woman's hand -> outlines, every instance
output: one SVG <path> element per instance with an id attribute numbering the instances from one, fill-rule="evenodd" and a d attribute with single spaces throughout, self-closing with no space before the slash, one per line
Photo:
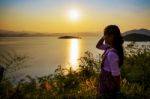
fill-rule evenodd
<path id="1" fill-rule="evenodd" d="M 102 37 L 101 38 L 98 42 L 96 46 L 96 48 L 100 48 L 98 47 L 101 46 L 103 44 L 104 40 L 104 36 Z"/>

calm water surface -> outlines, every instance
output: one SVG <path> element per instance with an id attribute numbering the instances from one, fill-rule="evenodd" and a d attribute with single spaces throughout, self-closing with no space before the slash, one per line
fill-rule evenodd
<path id="1" fill-rule="evenodd" d="M 37 76 L 46 75 L 54 72 L 54 71 L 58 65 L 61 65 L 67 67 L 73 66 L 71 67 L 74 69 L 78 68 L 76 66 L 78 63 L 77 59 L 78 59 L 82 56 L 83 56 L 85 51 L 89 51 L 94 53 L 95 55 L 96 56 L 99 52 L 100 51 L 95 48 L 96 42 L 97 44 L 98 38 L 96 37 L 84 37 L 81 39 L 58 39 L 58 37 L 7 37 L 3 38 L 0 38 L 0 52 L 1 54 L 8 50 L 8 51 L 11 50 L 15 51 L 18 54 L 25 55 L 29 56 L 29 60 L 25 63 L 30 66 L 21 70 L 17 71 L 16 76 L 21 73 L 25 74 L 26 75 Z"/>
<path id="2" fill-rule="evenodd" d="M 99 39 L 99 37 L 84 37 L 81 39 L 58 39 L 58 37 L 2 37 L 4 38 L 0 38 L 0 54 L 1 54 L 8 50 L 8 51 L 11 50 L 15 51 L 17 54 L 26 55 L 30 57 L 26 63 L 29 67 L 19 70 L 12 74 L 16 77 L 23 77 L 23 75 L 30 75 L 34 77 L 37 76 L 47 75 L 54 72 L 54 71 L 58 65 L 61 65 L 68 68 L 69 67 L 71 66 L 74 70 L 77 69 L 78 62 L 77 59 L 78 59 L 82 56 L 83 56 L 85 51 L 89 51 L 93 53 L 94 55 L 94 57 L 98 57 L 98 53 L 102 53 L 102 51 L 97 49 L 95 47 Z M 142 44 L 144 43 L 140 43 L 138 44 Z M 149 41 L 148 44 L 150 44 Z M 126 44 L 128 43 L 127 41 Z"/>

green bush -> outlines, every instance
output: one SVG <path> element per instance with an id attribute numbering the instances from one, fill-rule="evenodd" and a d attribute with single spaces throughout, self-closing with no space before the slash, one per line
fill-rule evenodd
<path id="1" fill-rule="evenodd" d="M 133 83 L 132 87 L 134 87 L 134 85 L 138 86 L 140 86 L 136 88 L 131 91 L 135 92 L 139 90 L 138 89 L 142 90 L 141 92 L 139 91 L 139 94 L 144 94 L 145 92 L 145 94 L 149 92 L 150 84 L 149 85 L 150 81 L 150 60 L 149 62 L 150 56 L 150 47 L 148 46 L 144 46 L 140 47 L 135 44 L 131 44 L 126 47 L 125 56 L 125 60 L 124 64 L 121 69 L 122 71 L 122 78 L 125 78 L 128 82 L 132 84 Z"/>

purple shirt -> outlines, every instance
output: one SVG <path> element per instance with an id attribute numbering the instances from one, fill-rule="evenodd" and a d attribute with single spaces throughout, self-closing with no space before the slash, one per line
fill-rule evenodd
<path id="1" fill-rule="evenodd" d="M 105 70 L 112 73 L 113 76 L 117 76 L 120 75 L 119 61 L 119 57 L 116 52 L 116 49 L 112 48 L 109 48 L 108 50 L 109 45 L 105 43 L 106 44 L 101 44 L 103 45 L 99 46 L 99 49 L 106 50 L 106 53 L 104 55 L 105 57 L 104 62 L 103 66 L 104 64 L 103 69 Z"/>

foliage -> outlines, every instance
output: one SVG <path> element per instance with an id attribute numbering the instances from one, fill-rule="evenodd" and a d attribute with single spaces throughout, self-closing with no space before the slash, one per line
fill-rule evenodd
<path id="1" fill-rule="evenodd" d="M 25 55 L 20 55 L 16 53 L 16 52 L 12 50 L 13 51 L 7 51 L 0 55 L 0 67 L 3 67 L 4 69 L 4 74 L 14 72 L 20 69 L 27 67 L 25 64 L 27 61 L 29 57 Z M 5 75 L 4 76 L 5 78 Z"/>
<path id="2" fill-rule="evenodd" d="M 137 84 L 142 86 L 143 88 L 143 92 L 148 92 L 148 90 L 150 91 L 148 88 L 150 88 L 150 66 L 149 68 L 150 64 L 150 60 L 149 62 L 150 56 L 150 47 L 145 45 L 144 47 L 142 44 L 142 47 L 137 46 L 135 43 L 131 43 L 130 45 L 126 47 L 126 49 L 125 54 L 126 52 L 125 58 L 125 62 L 123 67 L 122 65 L 122 78 L 126 78 L 130 83 L 137 83 Z"/>
<path id="3" fill-rule="evenodd" d="M 86 53 L 85 51 L 85 56 L 80 58 L 80 60 L 79 58 L 80 62 L 79 69 L 81 78 L 88 79 L 94 76 L 96 76 L 100 69 L 100 61 L 97 61 L 101 59 L 98 59 L 96 60 L 91 52 L 87 51 Z"/>

